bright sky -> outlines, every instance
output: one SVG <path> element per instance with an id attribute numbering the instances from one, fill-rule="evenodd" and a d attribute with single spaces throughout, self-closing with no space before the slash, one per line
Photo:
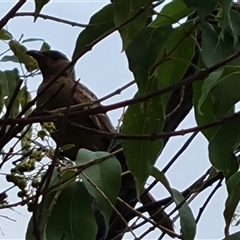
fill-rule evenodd
<path id="1" fill-rule="evenodd" d="M 129 70 L 125 55 L 121 51 L 121 40 L 118 33 L 115 33 L 97 45 L 79 61 L 76 67 L 77 78 L 81 78 L 81 81 L 96 93 L 98 97 L 104 96 L 122 86 L 134 78 Z M 9 20 L 8 29 L 14 36 L 18 40 L 23 33 L 24 38 L 42 38 L 51 45 L 52 49 L 63 51 L 70 59 L 74 48 L 76 39 L 82 29 L 77 27 L 73 27 L 52 21 L 39 19 L 33 24 L 33 17 L 19 17 Z M 201 176 L 210 166 L 207 154 L 207 143 L 202 135 L 199 134 L 190 146 L 167 173 L 168 178 L 172 187 L 180 191 L 184 189 Z M 224 225 L 223 212 L 224 203 L 226 198 L 225 187 L 224 185 L 214 196 L 203 215 L 198 226 L 196 239 L 219 239 L 223 238 Z M 108 1 L 59 1 L 53 0 L 43 9 L 42 13 L 62 18 L 81 23 L 87 23 L 92 14 L 108 3 Z M 13 218 L 16 222 L 11 221 L 0 216 L 0 239 L 24 239 L 26 230 L 30 215 L 25 209 L 25 207 L 17 207 L 16 209 L 19 213 L 9 210 L 1 210 L 0 215 L 4 215 Z M 157 166 L 162 169 L 190 135 L 182 137 L 175 137 L 170 141 L 157 163 Z M 209 188 L 190 204 L 196 217 L 211 189 Z M 136 88 L 132 87 L 124 92 L 121 96 L 117 96 L 104 103 L 111 103 L 131 98 L 134 95 Z M 3 17 L 17 1 L 1 1 L 0 16 Z M 191 113 L 179 127 L 179 129 L 195 126 L 193 114 Z M 166 191 L 159 185 L 153 191 L 155 198 L 158 199 L 168 196 Z M 30 90 L 35 91 L 42 78 L 29 78 L 28 85 Z M 123 110 L 119 110 L 108 113 L 115 126 Z M 30 12 L 34 11 L 34 1 L 28 1 L 20 10 L 21 12 L 26 11 Z M 16 191 L 12 190 L 9 194 L 9 202 L 13 203 L 20 200 L 16 196 Z M 1 70 L 10 69 L 20 66 L 8 63 L 0 63 Z M 10 185 L 6 185 L 5 180 L 0 175 L 0 193 Z M 28 49 L 38 49 L 41 43 L 33 42 L 35 43 L 28 43 Z M 146 239 L 156 239 L 159 234 L 157 230 L 144 238 Z M 4 52 L 8 47 L 5 43 L 0 42 L 0 53 Z M 131 235 L 127 234 L 125 239 L 132 239 Z M 1 171 L 6 173 L 10 165 Z M 233 232 L 240 230 L 240 228 L 234 227 Z M 178 230 L 179 223 L 176 223 L 176 229 Z"/>

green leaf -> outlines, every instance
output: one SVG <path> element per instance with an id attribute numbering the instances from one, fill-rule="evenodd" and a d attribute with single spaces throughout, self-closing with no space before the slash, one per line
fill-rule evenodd
<path id="1" fill-rule="evenodd" d="M 227 29 L 229 26 L 231 30 L 232 28 L 232 26 L 230 16 L 230 10 L 233 3 L 233 1 L 231 0 L 221 0 L 221 5 L 223 13 L 222 30 L 220 34 L 219 33 L 219 38 L 223 38 L 225 29 Z"/>
<path id="2" fill-rule="evenodd" d="M 96 238 L 97 232 L 97 227 L 90 203 L 90 196 L 84 186 L 82 182 L 73 182 L 64 188 L 57 200 L 56 204 L 53 208 L 50 218 L 46 226 L 45 233 L 47 239 L 60 239 L 62 238 L 71 240 L 82 239 L 87 239 L 92 240 Z M 61 219 L 61 221 L 58 220 Z"/>
<path id="3" fill-rule="evenodd" d="M 1 29 L 0 32 L 0 40 L 11 40 L 13 37 L 11 33 L 4 29 Z"/>
<path id="4" fill-rule="evenodd" d="M 44 39 L 38 38 L 30 38 L 23 40 L 22 43 L 33 42 L 37 41 L 41 41 L 42 43 L 42 47 L 41 45 L 40 51 L 44 51 L 52 49 L 51 48 L 51 47 L 47 42 L 46 43 Z"/>
<path id="5" fill-rule="evenodd" d="M 8 95 L 6 99 L 5 100 L 5 105 L 8 106 L 10 100 L 15 90 L 20 78 L 19 76 L 19 72 L 17 68 L 12 69 L 14 70 L 6 70 L 5 72 L 8 83 Z M 18 94 L 11 109 L 10 116 L 11 117 L 13 118 L 17 116 L 19 112 L 20 103 L 19 98 L 19 94 Z"/>
<path id="6" fill-rule="evenodd" d="M 42 47 L 41 45 L 40 51 L 46 51 L 51 49 L 51 47 L 48 43 L 44 41 L 42 44 Z"/>
<path id="7" fill-rule="evenodd" d="M 19 99 L 21 107 L 21 109 L 23 109 L 27 103 L 27 102 L 31 101 L 31 93 L 28 91 L 27 86 L 25 86 L 20 90 L 19 95 Z M 32 108 L 29 108 L 25 114 L 23 115 L 27 116 L 32 112 Z"/>
<path id="8" fill-rule="evenodd" d="M 208 97 L 211 90 L 219 81 L 220 78 L 224 70 L 222 69 L 217 71 L 216 71 L 210 74 L 203 83 L 202 86 L 202 94 L 198 102 L 197 110 L 199 114 L 203 115 L 201 108 L 204 102 L 207 98 Z"/>
<path id="9" fill-rule="evenodd" d="M 202 125 L 206 124 L 210 122 L 214 122 L 216 120 L 214 114 L 212 110 L 213 108 L 213 103 L 211 98 L 210 95 L 207 95 L 206 99 L 204 101 L 201 105 L 201 113 L 199 113 L 198 108 L 198 101 L 201 96 L 202 92 L 202 87 L 203 83 L 201 82 L 196 82 L 193 84 L 194 96 L 194 108 L 195 118 L 198 125 Z M 209 141 L 215 133 L 217 127 L 213 128 L 206 129 L 202 131 L 203 134 Z"/>
<path id="10" fill-rule="evenodd" d="M 18 58 L 14 55 L 10 56 L 7 55 L 3 57 L 0 61 L 2 62 L 6 62 L 11 61 L 12 62 L 19 63 L 19 62 Z"/>
<path id="11" fill-rule="evenodd" d="M 225 68 L 212 73 L 208 78 L 204 81 L 202 89 L 202 95 L 199 101 L 198 107 L 198 111 L 201 112 L 201 106 L 203 102 L 204 102 L 208 95 L 210 95 L 213 103 L 213 111 L 216 119 L 226 116 L 228 112 L 234 105 L 236 103 L 240 100 L 239 91 L 237 90 L 239 86 L 240 69 L 239 66 L 226 66 Z"/>
<path id="12" fill-rule="evenodd" d="M 164 116 L 164 108 L 162 102 L 161 96 L 157 96 L 145 102 L 129 106 L 124 116 L 123 123 L 123 133 L 126 134 L 142 135 L 147 134 L 157 134 L 161 132 L 165 121 Z M 136 182 L 136 187 L 138 195 L 142 188 L 152 171 L 153 166 L 162 149 L 162 139 L 158 139 L 153 141 L 149 141 L 123 140 L 123 147 L 124 153 L 126 157 L 127 165 L 134 177 Z M 157 87 L 155 84 L 152 89 L 156 89 Z"/>
<path id="13" fill-rule="evenodd" d="M 8 82 L 8 87 L 9 93 L 8 91 L 8 96 L 11 97 L 16 87 L 16 85 L 17 85 L 20 78 L 19 74 L 19 70 L 16 68 L 15 68 L 11 70 L 6 70 L 5 72 Z"/>
<path id="14" fill-rule="evenodd" d="M 80 174 L 81 177 L 87 190 L 93 197 L 95 199 L 99 209 L 103 216 L 106 228 L 105 237 L 108 231 L 109 225 L 109 221 L 113 208 L 99 191 L 99 188 L 113 205 L 114 205 L 120 190 L 121 180 L 121 174 L 122 170 L 119 162 L 113 155 L 106 160 L 102 162 L 95 164 L 82 171 L 85 174 Z M 110 154 L 106 152 L 94 152 L 84 149 L 80 149 L 78 153 L 76 163 L 78 164 L 82 164 L 98 158 L 105 157 Z M 95 186 L 90 183 L 87 178 L 89 178 Z"/>
<path id="15" fill-rule="evenodd" d="M 73 59 L 81 52 L 91 43 L 103 34 L 114 27 L 114 4 L 108 4 L 101 9 L 93 15 L 90 19 L 89 24 L 90 26 L 86 27 L 83 31 L 82 30 L 78 36 L 75 46 L 74 53 L 73 51 L 72 59 Z M 73 67 L 68 70 L 71 74 L 70 78 L 75 78 L 74 65 Z"/>
<path id="16" fill-rule="evenodd" d="M 229 229 L 233 215 L 239 203 L 240 199 L 240 172 L 236 172 L 232 177 L 230 177 L 226 183 L 228 194 L 228 196 L 225 203 L 224 216 L 226 225 L 225 228 L 225 233 L 226 239 L 230 239 L 231 238 L 227 238 L 228 232 L 229 234 Z"/>
<path id="17" fill-rule="evenodd" d="M 199 112 L 199 100 L 201 97 L 203 93 L 203 87 L 204 81 L 193 82 L 193 101 L 195 117 L 196 121 L 198 125 L 202 125 L 206 124 L 210 122 L 214 122 L 216 120 L 213 111 L 213 103 L 211 98 L 210 95 L 206 95 L 206 97 L 202 104 Z M 217 126 L 215 127 L 209 128 L 202 131 L 203 134 L 209 141 L 215 133 L 217 128 Z M 199 60 L 198 67 L 201 69 L 207 68 L 206 67 L 202 61 L 202 57 L 200 55 Z"/>
<path id="18" fill-rule="evenodd" d="M 185 203 L 180 206 L 182 207 L 178 209 L 180 218 L 180 222 L 182 235 L 182 239 L 186 239 L 189 240 L 194 239 L 196 232 L 196 222 L 192 212 L 190 208 L 187 203 Z M 180 192 L 175 189 L 171 188 L 169 183 L 167 179 L 163 173 L 156 168 L 154 167 L 151 175 L 156 178 L 159 182 L 161 182 L 171 195 L 173 200 L 174 201 L 176 205 L 178 205 L 184 201 L 184 198 Z"/>
<path id="19" fill-rule="evenodd" d="M 34 19 L 35 22 L 36 20 L 38 16 L 37 16 L 45 5 L 49 2 L 51 1 L 49 0 L 35 0 L 35 9 L 34 16 L 35 14 Z"/>
<path id="20" fill-rule="evenodd" d="M 4 95 L 1 84 L 0 85 L 0 113 L 1 115 L 4 105 Z M 1 70 L 0 72 L 0 82 L 1 80 Z"/>
<path id="21" fill-rule="evenodd" d="M 152 27 L 156 27 L 156 28 L 171 24 L 173 24 L 188 16 L 190 14 L 196 9 L 192 7 L 188 7 L 182 0 L 174 0 L 169 3 L 165 5 L 164 6 L 161 11 L 156 18 L 150 25 Z"/>
<path id="22" fill-rule="evenodd" d="M 160 87 L 156 82 L 156 78 L 149 78 L 150 73 L 149 69 L 157 62 L 160 50 L 165 51 L 163 50 L 168 41 L 169 35 L 174 31 L 172 27 L 166 26 L 161 28 L 152 28 L 148 27 L 143 29 L 139 35 L 132 41 L 126 51 L 129 62 L 130 69 L 133 73 L 139 89 L 138 96 L 147 92 L 149 92 Z M 150 100 L 143 104 L 137 104 L 128 108 L 124 117 L 123 124 L 123 134 L 136 134 L 140 135 L 145 134 L 154 134 L 161 133 L 164 122 L 164 112 L 165 112 L 161 95 Z M 135 178 L 137 190 L 139 192 L 151 172 L 156 159 L 160 153 L 162 148 L 162 140 L 148 141 L 137 141 L 125 140 L 123 143 L 124 152 L 127 159 L 127 164 Z M 184 69 L 178 71 L 172 80 L 175 81 L 183 75 L 186 69 Z M 173 38 L 169 45 L 169 48 L 173 47 Z M 192 58 L 193 52 L 186 57 Z M 188 63 L 189 62 L 185 63 L 187 69 Z M 176 50 L 176 55 L 179 53 Z"/>
<path id="23" fill-rule="evenodd" d="M 47 220 L 49 225 L 47 225 L 49 227 L 48 232 L 49 235 L 54 234 L 64 234 L 60 231 L 69 227 L 69 224 L 72 220 L 71 216 L 75 218 L 75 212 L 70 212 L 71 209 L 76 206 L 76 200 L 78 204 L 78 207 L 76 211 L 78 214 L 78 216 L 82 216 L 81 208 L 84 207 L 88 208 L 87 203 L 88 198 L 89 200 L 89 195 L 85 193 L 86 198 L 81 196 L 85 195 L 83 190 L 80 194 L 82 199 L 78 199 L 79 192 L 75 193 L 74 189 L 78 189 L 80 188 L 75 181 L 76 179 L 74 170 L 64 170 L 59 171 L 59 168 L 55 168 L 51 177 L 51 182 L 50 180 L 49 188 L 55 186 L 47 195 L 44 204 L 42 211 L 42 218 L 39 227 L 41 234 L 45 236 L 41 238 L 46 240 L 46 226 Z M 36 236 L 33 236 L 33 222 L 32 217 L 28 224 L 26 235 L 26 240 L 34 240 Z M 64 213 L 58 217 L 58 220 L 61 219 L 61 224 L 64 220 L 66 224 L 66 228 L 62 228 L 52 229 L 51 224 L 56 224 L 55 217 L 56 215 L 61 213 L 62 212 Z M 54 217 L 49 217 L 49 211 L 52 210 L 52 206 L 55 206 L 54 211 Z M 56 186 L 55 185 L 60 184 L 60 181 L 65 181 L 68 180 L 66 183 Z M 73 197 L 71 198 L 66 198 L 67 193 Z M 57 199 L 61 198 L 59 203 L 57 200 L 57 205 L 55 205 Z M 42 173 L 42 177 L 43 177 L 46 172 Z M 81 220 L 78 219 L 78 222 L 84 219 L 83 217 Z M 63 198 L 65 203 L 62 204 Z M 39 208 L 41 203 L 36 207 Z M 86 209 L 82 211 L 86 213 Z M 66 187 L 69 187 L 66 191 Z M 82 203 L 86 201 L 86 204 Z M 91 216 L 91 212 L 88 216 Z M 53 239 L 52 237 L 47 239 Z M 62 195 L 63 191 L 65 193 Z M 68 233 L 70 231 L 68 228 Z M 72 178 L 69 180 L 67 179 Z"/>
<path id="24" fill-rule="evenodd" d="M 196 222 L 190 207 L 189 207 L 187 203 L 184 203 L 179 210 L 180 220 L 181 229 L 182 235 L 182 239 L 190 240 L 194 240 L 195 239 L 196 231 Z M 178 205 L 184 201 L 184 198 L 181 193 L 177 190 L 172 188 L 172 196 L 176 205 Z"/>
<path id="25" fill-rule="evenodd" d="M 205 16 L 209 13 L 214 9 L 218 2 L 218 0 L 208 0 L 208 4 L 207 5 L 205 1 L 193 0 L 183 0 L 188 7 L 195 7 L 197 10 L 199 17 L 203 20 Z"/>
<path id="26" fill-rule="evenodd" d="M 153 177 L 163 184 L 163 185 L 168 191 L 172 196 L 172 190 L 170 184 L 167 179 L 164 173 L 157 168 L 155 167 L 153 167 L 151 175 Z"/>
<path id="27" fill-rule="evenodd" d="M 62 151 L 65 151 L 74 147 L 76 145 L 72 144 L 67 144 L 63 146 L 59 149 Z"/>
<path id="28" fill-rule="evenodd" d="M 22 154 L 23 154 L 27 153 L 30 149 L 32 136 L 33 131 L 33 127 L 28 125 L 27 124 L 26 128 L 24 128 L 21 132 L 21 144 L 22 152 L 21 150 Z"/>
<path id="29" fill-rule="evenodd" d="M 38 38 L 27 38 L 29 39 L 22 40 L 21 43 L 31 42 L 40 41 L 44 42 L 44 39 Z"/>
<path id="30" fill-rule="evenodd" d="M 129 1 L 123 0 L 115 0 L 114 2 L 115 10 L 114 19 L 116 27 L 120 25 L 130 18 L 135 15 L 144 7 L 149 3 L 149 0 L 127 0 Z M 149 14 L 149 6 L 143 13 L 139 14 L 136 18 L 126 25 L 119 30 L 123 43 L 123 50 L 125 50 L 133 39 L 138 35 L 141 30 L 145 25 Z"/>
<path id="31" fill-rule="evenodd" d="M 225 28 L 226 33 L 232 34 L 234 39 L 234 44 L 238 43 L 238 38 L 240 34 L 240 25 L 239 27 L 240 16 L 239 12 L 232 9 L 231 9 L 229 13 L 230 15 L 231 27 L 230 29 L 230 26 Z"/>
<path id="32" fill-rule="evenodd" d="M 240 131 L 238 125 L 239 127 L 240 116 L 238 116 L 234 118 L 225 122 L 220 126 L 212 139 L 210 140 L 208 148 L 209 150 L 209 157 L 212 164 L 212 165 L 220 171 L 223 171 L 226 176 L 229 177 L 235 173 L 238 169 L 239 165 L 237 157 L 233 154 L 233 150 L 236 148 L 239 143 L 240 139 Z"/>
<path id="33" fill-rule="evenodd" d="M 226 116 L 230 109 L 240 100 L 239 91 L 237 90 L 240 86 L 239 80 L 240 76 L 240 67 L 236 66 L 237 67 L 232 67 L 228 66 L 230 67 L 225 67 L 220 80 L 219 80 L 218 84 L 215 85 L 211 91 L 210 94 L 212 98 L 214 106 L 214 113 L 217 119 L 218 118 Z"/>
<path id="34" fill-rule="evenodd" d="M 49 188 L 59 184 L 60 182 L 67 181 L 63 184 L 60 185 L 62 186 L 66 186 L 73 182 L 75 182 L 76 176 L 75 177 L 76 173 L 75 170 L 71 169 L 72 170 L 66 170 L 59 172 L 60 171 L 56 168 L 55 168 L 51 177 L 51 182 L 50 180 Z M 59 187 L 55 187 L 50 193 L 57 190 L 56 189 Z"/>
<path id="35" fill-rule="evenodd" d="M 0 71 L 0 82 L 1 90 L 3 97 L 9 96 L 9 92 L 8 81 L 6 74 L 4 71 Z"/>
<path id="36" fill-rule="evenodd" d="M 164 61 L 157 69 L 157 74 L 159 86 L 163 88 L 175 83 L 176 82 L 181 80 L 189 66 L 194 55 L 195 51 L 195 30 L 191 35 L 186 38 L 186 32 L 190 31 L 194 26 L 194 21 L 188 22 L 175 29 L 174 33 L 171 35 L 165 45 L 164 49 L 161 53 L 163 60 L 166 55 L 170 60 Z M 162 98 L 164 105 L 166 105 L 171 94 L 171 92 L 163 95 Z"/>
<path id="37" fill-rule="evenodd" d="M 37 63 L 35 59 L 26 54 L 27 48 L 23 45 L 16 41 L 12 40 L 9 42 L 9 46 L 12 51 L 16 56 L 18 58 L 19 62 L 24 64 L 27 70 L 27 71 L 31 72 L 36 69 L 38 69 L 38 67 Z"/>
<path id="38" fill-rule="evenodd" d="M 1 103 L 1 110 L 4 105 L 7 107 L 14 91 L 18 83 L 20 78 L 19 76 L 19 72 L 17 68 L 15 68 L 12 70 L 0 71 L 0 78 L 1 96 L 2 94 Z M 12 107 L 10 113 L 10 117 L 16 117 L 19 112 L 19 94 L 18 94 Z"/>
<path id="39" fill-rule="evenodd" d="M 207 67 L 209 67 L 225 59 L 236 52 L 239 48 L 240 47 L 239 43 L 234 45 L 233 43 L 234 43 L 233 37 L 229 34 L 225 34 L 223 39 L 219 39 L 220 31 L 221 33 L 221 28 L 218 27 L 210 24 L 206 22 L 203 26 L 202 37 L 202 57 L 203 61 Z M 238 56 L 238 58 L 234 60 L 230 63 L 228 63 L 228 65 L 233 64 L 240 65 L 240 59 Z"/>
<path id="40" fill-rule="evenodd" d="M 133 72 L 135 80 L 138 86 L 139 92 L 141 94 L 148 92 L 151 87 L 152 82 L 148 79 L 151 74 L 149 71 L 152 66 L 156 61 L 160 51 L 165 45 L 166 41 L 173 31 L 173 28 L 170 26 L 166 26 L 161 28 L 155 28 L 147 27 L 143 29 L 135 39 L 134 39 L 126 50 L 126 54 L 128 59 L 129 65 L 129 69 Z"/>
<path id="41" fill-rule="evenodd" d="M 76 55 L 80 53 L 85 47 L 100 36 L 109 30 L 114 27 L 114 4 L 108 4 L 96 13 L 90 18 L 89 24 L 93 26 L 91 26 L 86 27 L 83 31 L 81 31 L 77 39 L 75 47 L 72 58 L 76 57 Z"/>
<path id="42" fill-rule="evenodd" d="M 29 91 L 27 90 L 27 86 L 25 86 L 21 88 L 19 92 L 20 96 L 18 97 L 20 97 L 20 101 L 22 109 L 27 103 L 28 101 L 29 96 L 28 98 Z"/>

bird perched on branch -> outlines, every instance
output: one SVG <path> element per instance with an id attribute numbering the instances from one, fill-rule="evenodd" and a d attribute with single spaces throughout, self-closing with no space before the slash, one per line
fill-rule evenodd
<path id="1" fill-rule="evenodd" d="M 39 87 L 37 92 L 38 94 L 42 91 L 44 92 L 37 101 L 37 107 L 41 107 L 45 110 L 49 111 L 77 104 L 89 102 L 97 100 L 96 95 L 90 91 L 87 87 L 80 83 L 75 84 L 77 82 L 70 78 L 67 71 L 61 77 L 54 81 L 52 85 L 46 89 L 45 88 L 60 71 L 68 65 L 69 61 L 65 55 L 58 51 L 52 51 L 54 50 L 40 52 L 40 51 L 33 50 L 26 53 L 37 60 L 39 67 L 43 76 L 43 80 Z M 53 139 L 57 142 L 61 141 L 61 145 L 72 144 L 76 145 L 72 148 L 67 150 L 66 154 L 71 160 L 75 160 L 77 153 L 80 148 L 85 148 L 94 151 L 107 151 L 112 139 L 93 132 L 88 132 L 74 126 L 68 122 L 66 124 L 64 129 L 61 129 L 62 121 L 58 121 L 54 123 L 57 131 L 52 134 Z M 90 115 L 70 116 L 69 119 L 73 122 L 86 127 L 107 132 L 116 132 L 110 120 L 106 114 L 98 114 L 96 115 Z M 134 207 L 136 203 L 136 193 L 134 180 L 131 174 L 127 174 L 122 177 L 122 183 L 119 195 L 123 200 L 131 206 Z M 116 229 L 110 229 L 107 239 L 111 239 L 118 232 L 125 229 L 126 226 L 123 225 L 121 219 L 117 225 L 116 222 L 118 217 L 113 214 L 110 221 L 110 227 L 112 222 Z M 152 218 L 157 221 L 164 219 L 160 224 L 173 231 L 172 223 L 166 213 L 162 211 Z M 97 239 L 100 239 L 104 234 L 104 223 L 96 220 L 99 227 Z M 124 154 L 116 156 L 120 162 L 124 171 L 128 171 L 126 164 Z M 146 204 L 154 200 L 149 193 L 142 197 L 143 204 Z M 116 207 L 123 216 L 128 210 L 117 201 Z"/>
<path id="2" fill-rule="evenodd" d="M 49 87 L 50 88 L 45 89 L 43 95 L 36 101 L 37 107 L 43 106 L 43 110 L 49 111 L 81 103 L 97 100 L 97 97 L 90 90 L 80 83 L 77 85 L 76 90 L 73 95 L 73 90 L 76 82 L 69 78 L 68 77 L 68 72 L 66 72 Z M 79 148 L 85 148 L 94 151 L 106 151 L 111 140 L 105 137 L 100 136 L 97 134 L 90 134 L 87 132 L 67 124 L 64 135 L 61 140 L 61 145 L 72 143 L 76 146 L 66 151 L 66 155 L 72 160 L 75 160 Z M 38 51 L 28 51 L 27 53 L 36 59 L 43 76 L 43 80 L 38 89 L 37 94 L 43 90 L 46 86 L 69 62 L 69 61 L 65 55 L 57 51 L 46 51 L 42 52 Z M 104 114 L 99 114 L 96 116 L 85 116 L 83 115 L 70 117 L 71 121 L 75 122 L 86 127 L 109 132 L 113 132 L 115 131 L 108 116 Z M 51 135 L 55 141 L 58 142 L 60 137 L 57 131 Z M 56 122 L 56 129 L 59 130 L 61 126 L 61 121 Z"/>

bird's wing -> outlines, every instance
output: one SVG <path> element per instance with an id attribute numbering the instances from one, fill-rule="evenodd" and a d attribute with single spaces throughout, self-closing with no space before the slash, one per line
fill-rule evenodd
<path id="1" fill-rule="evenodd" d="M 73 98 L 73 104 L 77 104 L 81 103 L 94 101 L 98 99 L 97 96 L 84 85 L 80 83 L 79 83 L 76 89 L 76 91 Z M 115 132 L 115 129 L 112 124 L 111 121 L 107 115 L 102 113 L 103 114 L 98 114 L 89 116 L 95 127 L 100 130 L 110 132 Z M 91 106 L 92 107 L 100 106 L 102 105 L 98 103 Z"/>

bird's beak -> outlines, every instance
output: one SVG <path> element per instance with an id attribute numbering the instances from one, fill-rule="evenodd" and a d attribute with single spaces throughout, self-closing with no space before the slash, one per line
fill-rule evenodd
<path id="1" fill-rule="evenodd" d="M 37 60 L 41 60 L 40 59 L 44 58 L 44 56 L 41 51 L 33 50 L 28 50 L 30 51 L 26 51 L 26 55 L 27 54 L 31 56 Z"/>

